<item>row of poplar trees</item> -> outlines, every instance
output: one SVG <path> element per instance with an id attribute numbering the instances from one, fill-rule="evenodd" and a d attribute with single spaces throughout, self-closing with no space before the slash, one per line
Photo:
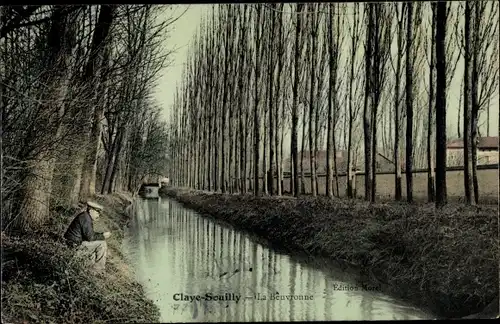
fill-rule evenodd
<path id="1" fill-rule="evenodd" d="M 39 229 L 51 219 L 55 207 L 69 207 L 86 200 L 96 193 L 111 193 L 117 190 L 134 191 L 144 176 L 153 173 L 162 173 L 164 168 L 164 155 L 158 155 L 167 144 L 166 124 L 160 118 L 160 111 L 152 95 L 158 73 L 165 64 L 168 55 L 160 43 L 173 19 L 166 19 L 158 24 L 157 16 L 165 11 L 164 6 L 142 5 L 77 5 L 69 6 L 47 5 L 28 6 L 5 6 L 1 7 L 0 48 L 2 128 L 2 229 L 28 231 Z"/>
<path id="2" fill-rule="evenodd" d="M 498 91 L 498 2 L 469 1 L 456 3 L 446 2 L 369 3 L 361 4 L 275 4 L 217 5 L 203 20 L 190 48 L 182 84 L 178 87 L 172 112 L 169 142 L 170 173 L 176 185 L 206 190 L 227 192 L 283 194 L 282 180 L 284 159 L 291 157 L 291 192 L 295 197 L 304 192 L 303 152 L 309 150 L 309 165 L 316 166 L 315 155 L 326 139 L 327 196 L 339 195 L 336 159 L 336 151 L 343 147 L 347 152 L 347 197 L 354 197 L 353 169 L 356 157 L 363 154 L 365 177 L 364 199 L 375 201 L 376 191 L 376 156 L 381 152 L 395 164 L 395 200 L 402 199 L 402 173 L 420 166 L 428 168 L 428 199 L 441 206 L 447 203 L 446 169 L 447 117 L 449 88 L 458 65 L 464 65 L 463 109 L 465 142 L 465 183 L 467 202 L 478 202 L 478 188 L 476 170 L 476 150 L 479 111 L 487 110 L 489 115 L 489 101 Z M 407 201 L 413 201 L 412 172 L 405 172 Z M 316 167 L 312 167 L 310 172 L 312 195 L 318 195 Z M 291 141 L 288 157 L 283 155 L 284 136 L 289 132 Z M 299 152 L 299 139 L 303 148 Z"/>

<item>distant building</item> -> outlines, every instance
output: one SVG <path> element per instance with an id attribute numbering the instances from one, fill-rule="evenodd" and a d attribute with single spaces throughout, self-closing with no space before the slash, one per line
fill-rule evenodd
<path id="1" fill-rule="evenodd" d="M 376 173 L 394 172 L 394 165 L 392 160 L 378 153 L 376 164 Z M 337 150 L 335 160 L 338 174 L 345 174 L 347 171 L 347 150 Z M 327 150 L 319 150 L 316 155 L 316 161 L 317 165 L 316 174 L 325 174 L 327 171 Z M 364 157 L 357 156 L 359 157 L 353 157 L 353 165 L 355 161 L 354 168 L 359 172 L 364 172 L 364 165 L 363 163 Z M 310 166 L 309 151 L 304 151 L 303 166 L 303 172 L 309 173 L 311 170 Z M 283 172 L 291 172 L 291 156 L 284 160 Z M 301 152 L 298 153 L 299 161 L 299 169 L 300 165 Z M 332 160 L 332 168 L 333 166 L 333 158 Z"/>
<path id="2" fill-rule="evenodd" d="M 498 137 L 479 137 L 477 147 L 477 165 L 483 165 L 494 164 L 499 163 Z M 464 166 L 464 150 L 464 143 L 462 139 L 457 139 L 450 141 L 447 145 L 447 166 Z"/>
<path id="3" fill-rule="evenodd" d="M 168 186 L 170 181 L 171 180 L 167 177 L 164 177 L 160 179 L 160 182 L 162 186 Z"/>

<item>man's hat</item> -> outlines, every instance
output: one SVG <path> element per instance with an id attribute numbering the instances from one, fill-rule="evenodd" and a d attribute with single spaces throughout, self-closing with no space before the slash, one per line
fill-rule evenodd
<path id="1" fill-rule="evenodd" d="M 104 207 L 94 202 L 90 201 L 88 201 L 87 204 L 88 207 L 94 209 L 98 211 L 102 211 L 104 208 Z"/>

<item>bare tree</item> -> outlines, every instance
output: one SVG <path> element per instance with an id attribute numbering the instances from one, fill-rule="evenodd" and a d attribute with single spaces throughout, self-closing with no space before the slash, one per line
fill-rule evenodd
<path id="1" fill-rule="evenodd" d="M 360 87 L 355 82 L 359 83 L 362 79 L 360 75 L 362 68 L 361 63 L 356 69 L 356 59 L 359 47 L 361 31 L 362 31 L 363 11 L 359 11 L 359 4 L 353 4 L 354 8 L 353 19 L 353 26 L 349 28 L 351 32 L 351 40 L 350 53 L 351 59 L 350 63 L 349 86 L 349 134 L 347 160 L 347 195 L 350 199 L 355 196 L 355 182 L 353 170 L 354 169 L 352 156 L 353 154 L 353 144 L 354 123 L 357 117 L 360 107 L 358 103 L 356 92 Z"/>
<path id="2" fill-rule="evenodd" d="M 432 129 L 434 125 L 435 113 L 433 109 L 435 85 L 435 35 L 436 23 L 435 10 L 432 10 L 431 21 L 430 49 L 429 80 L 428 108 L 427 141 L 427 172 L 428 202 L 433 202 L 435 195 L 435 170 L 433 152 L 434 143 L 432 135 L 433 135 Z"/>
<path id="3" fill-rule="evenodd" d="M 94 33 L 91 49 L 91 57 L 85 69 L 85 73 L 84 77 L 86 82 L 93 85 L 89 89 L 91 102 L 95 101 L 94 94 L 99 86 L 97 72 L 97 67 L 101 64 L 104 59 L 104 51 L 106 42 L 110 31 L 116 6 L 114 5 L 103 5 L 100 11 L 96 29 Z M 101 133 L 101 123 L 104 116 L 104 106 L 101 104 L 96 104 L 94 109 L 92 125 L 88 134 L 89 149 L 86 155 L 82 157 L 84 161 L 82 172 L 80 192 L 80 200 L 85 200 L 91 195 L 95 194 L 97 163 L 97 156 Z"/>
<path id="4" fill-rule="evenodd" d="M 481 109 L 485 109 L 488 102 L 495 92 L 499 84 L 498 77 L 499 70 L 498 59 L 498 52 L 499 4 L 494 2 L 486 3 L 474 2 L 474 8 L 472 54 L 472 70 L 471 103 L 472 107 L 471 124 L 471 131 L 472 169 L 473 190 L 475 203 L 479 204 L 479 189 L 477 173 L 477 157 L 478 125 L 479 113 Z"/>
<path id="5" fill-rule="evenodd" d="M 385 4 L 369 4 L 367 7 L 367 16 L 368 22 L 366 35 L 365 66 L 365 92 L 364 122 L 365 146 L 365 199 L 375 202 L 376 182 L 377 134 L 376 128 L 377 113 L 381 100 L 382 93 L 386 76 L 386 65 L 390 52 L 389 53 L 391 31 L 390 24 L 387 20 L 387 14 Z"/>
<path id="6" fill-rule="evenodd" d="M 327 138 L 327 176 L 326 195 L 333 198 L 333 171 L 332 158 L 335 164 L 336 157 L 334 153 L 335 138 L 334 121 L 334 109 L 338 109 L 336 102 L 336 95 L 334 92 L 337 88 L 336 84 L 338 64 L 339 46 L 339 37 L 341 32 L 338 23 L 335 30 L 334 25 L 335 5 L 328 5 L 329 12 L 327 28 L 328 32 L 329 54 L 329 73 L 328 96 L 328 115 Z M 351 63 L 351 72 L 354 68 L 354 62 Z M 334 39 L 333 32 L 334 28 L 336 37 Z M 350 134 L 348 139 L 351 139 L 352 134 Z"/>
<path id="7" fill-rule="evenodd" d="M 220 146 L 221 146 L 222 163 L 221 168 L 221 190 L 223 193 L 226 192 L 225 153 L 225 133 L 227 117 L 229 91 L 228 86 L 228 76 L 231 57 L 230 59 L 229 55 L 231 48 L 230 49 L 231 30 L 232 25 L 228 22 L 232 18 L 231 13 L 228 7 L 225 11 L 220 4 L 219 7 L 219 11 L 223 12 L 226 28 L 224 35 L 224 72 L 223 79 L 222 112 L 222 123 L 220 128 L 222 133 Z"/>
<path id="8" fill-rule="evenodd" d="M 313 140 L 314 139 L 313 116 L 316 108 L 314 104 L 315 103 L 314 96 L 316 89 L 316 61 L 317 49 L 316 47 L 318 39 L 319 19 L 319 15 L 315 4 L 311 4 L 311 9 L 313 13 L 311 17 L 309 33 L 310 31 L 310 40 L 308 43 L 310 68 L 309 109 L 309 117 L 308 119 L 309 123 L 308 127 L 309 135 L 309 161 L 311 192 L 313 196 L 317 196 L 316 179 L 316 174 L 314 166 L 315 164 L 315 156 Z"/>
<path id="9" fill-rule="evenodd" d="M 404 47 L 403 38 L 404 11 L 405 7 L 400 10 L 400 3 L 394 3 L 397 20 L 397 53 L 396 51 L 397 58 L 396 69 L 392 63 L 392 65 L 395 75 L 394 109 L 395 113 L 394 118 L 394 155 L 395 177 L 395 200 L 399 201 L 402 197 L 402 185 L 400 144 L 401 130 L 401 109 L 400 86 L 402 80 L 401 71 Z M 392 55 L 391 57 L 391 64 L 392 62 Z"/>
<path id="10" fill-rule="evenodd" d="M 407 13 L 406 47 L 406 123 L 406 150 L 405 169 L 406 181 L 407 201 L 411 203 L 413 200 L 413 129 L 413 62 L 412 56 L 413 42 L 413 35 L 412 31 L 413 27 L 413 3 L 409 2 L 406 3 Z"/>
<path id="11" fill-rule="evenodd" d="M 446 91 L 447 87 L 446 72 L 447 67 L 445 49 L 447 13 L 447 2 L 438 2 L 433 4 L 433 10 L 435 11 L 436 29 L 435 37 L 436 73 L 436 98 L 435 102 L 436 122 L 436 207 L 440 208 L 446 204 L 447 200 L 446 171 Z"/>
<path id="12" fill-rule="evenodd" d="M 471 34 L 472 30 L 471 26 L 473 2 L 467 1 L 465 5 L 465 21 L 464 40 L 465 44 L 464 59 L 464 106 L 463 110 L 464 114 L 464 142 L 464 185 L 466 202 L 469 204 L 473 203 L 471 194 L 473 189 L 472 176 L 472 162 L 473 158 L 472 145 L 472 126 L 471 122 L 472 110 L 472 97 L 471 95 L 473 79 L 472 74 L 472 57 Z"/>
<path id="13" fill-rule="evenodd" d="M 281 195 L 283 190 L 282 185 L 282 165 L 283 149 L 282 151 L 283 140 L 280 136 L 279 131 L 281 131 L 281 136 L 283 136 L 283 132 L 285 121 L 284 115 L 285 109 L 285 102 L 287 99 L 286 94 L 286 86 L 282 87 L 283 71 L 285 68 L 285 53 L 288 43 L 288 35 L 285 35 L 284 31 L 283 12 L 283 4 L 278 4 L 277 9 L 279 13 L 277 18 L 278 22 L 278 42 L 277 65 L 278 70 L 277 73 L 275 109 L 274 115 L 275 127 L 274 146 L 275 144 L 276 159 L 275 163 L 276 167 L 276 172 L 277 186 L 276 191 L 277 195 Z M 280 120 L 280 111 L 281 113 L 281 123 Z"/>
<path id="14" fill-rule="evenodd" d="M 297 136 L 298 120 L 298 108 L 299 104 L 298 100 L 300 65 L 300 60 L 302 49 L 300 41 L 302 26 L 302 19 L 301 14 L 303 6 L 302 4 L 296 4 L 296 18 L 295 41 L 294 52 L 295 50 L 294 65 L 293 97 L 292 112 L 292 123 L 291 146 L 293 187 L 294 196 L 297 197 L 300 191 L 298 173 L 298 140 Z"/>
<path id="15" fill-rule="evenodd" d="M 36 120 L 37 124 L 43 125 L 48 128 L 38 130 L 39 144 L 46 145 L 55 137 L 56 143 L 61 134 L 61 117 L 63 116 L 65 107 L 63 103 L 66 96 L 68 84 L 69 62 L 74 44 L 74 28 L 71 24 L 71 17 L 65 14 L 66 8 L 59 6 L 55 6 L 50 18 L 50 28 L 47 36 L 46 57 L 41 63 L 46 67 L 41 78 L 46 80 L 47 90 L 43 91 L 41 95 L 42 99 L 37 109 Z M 54 169 L 54 153 L 49 146 L 44 150 L 35 155 L 24 177 L 24 185 L 19 200 L 19 217 L 15 219 L 14 228 L 24 231 L 34 230 L 45 223 L 49 216 L 50 197 L 52 192 L 52 181 Z M 37 132 L 33 128 L 31 132 Z M 29 133 L 26 139 L 31 137 Z"/>

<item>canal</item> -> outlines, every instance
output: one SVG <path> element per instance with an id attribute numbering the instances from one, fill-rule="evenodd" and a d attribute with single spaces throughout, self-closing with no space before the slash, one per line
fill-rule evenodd
<path id="1" fill-rule="evenodd" d="M 292 256 L 270 249 L 247 234 L 235 230 L 210 219 L 201 216 L 170 199 L 162 198 L 158 200 L 137 199 L 130 208 L 133 217 L 124 241 L 124 250 L 131 263 L 138 281 L 143 284 L 148 295 L 159 306 L 164 322 L 215 322 L 341 320 L 383 320 L 430 319 L 434 316 L 398 301 L 380 292 L 380 286 L 356 282 L 351 275 L 316 259 Z"/>

